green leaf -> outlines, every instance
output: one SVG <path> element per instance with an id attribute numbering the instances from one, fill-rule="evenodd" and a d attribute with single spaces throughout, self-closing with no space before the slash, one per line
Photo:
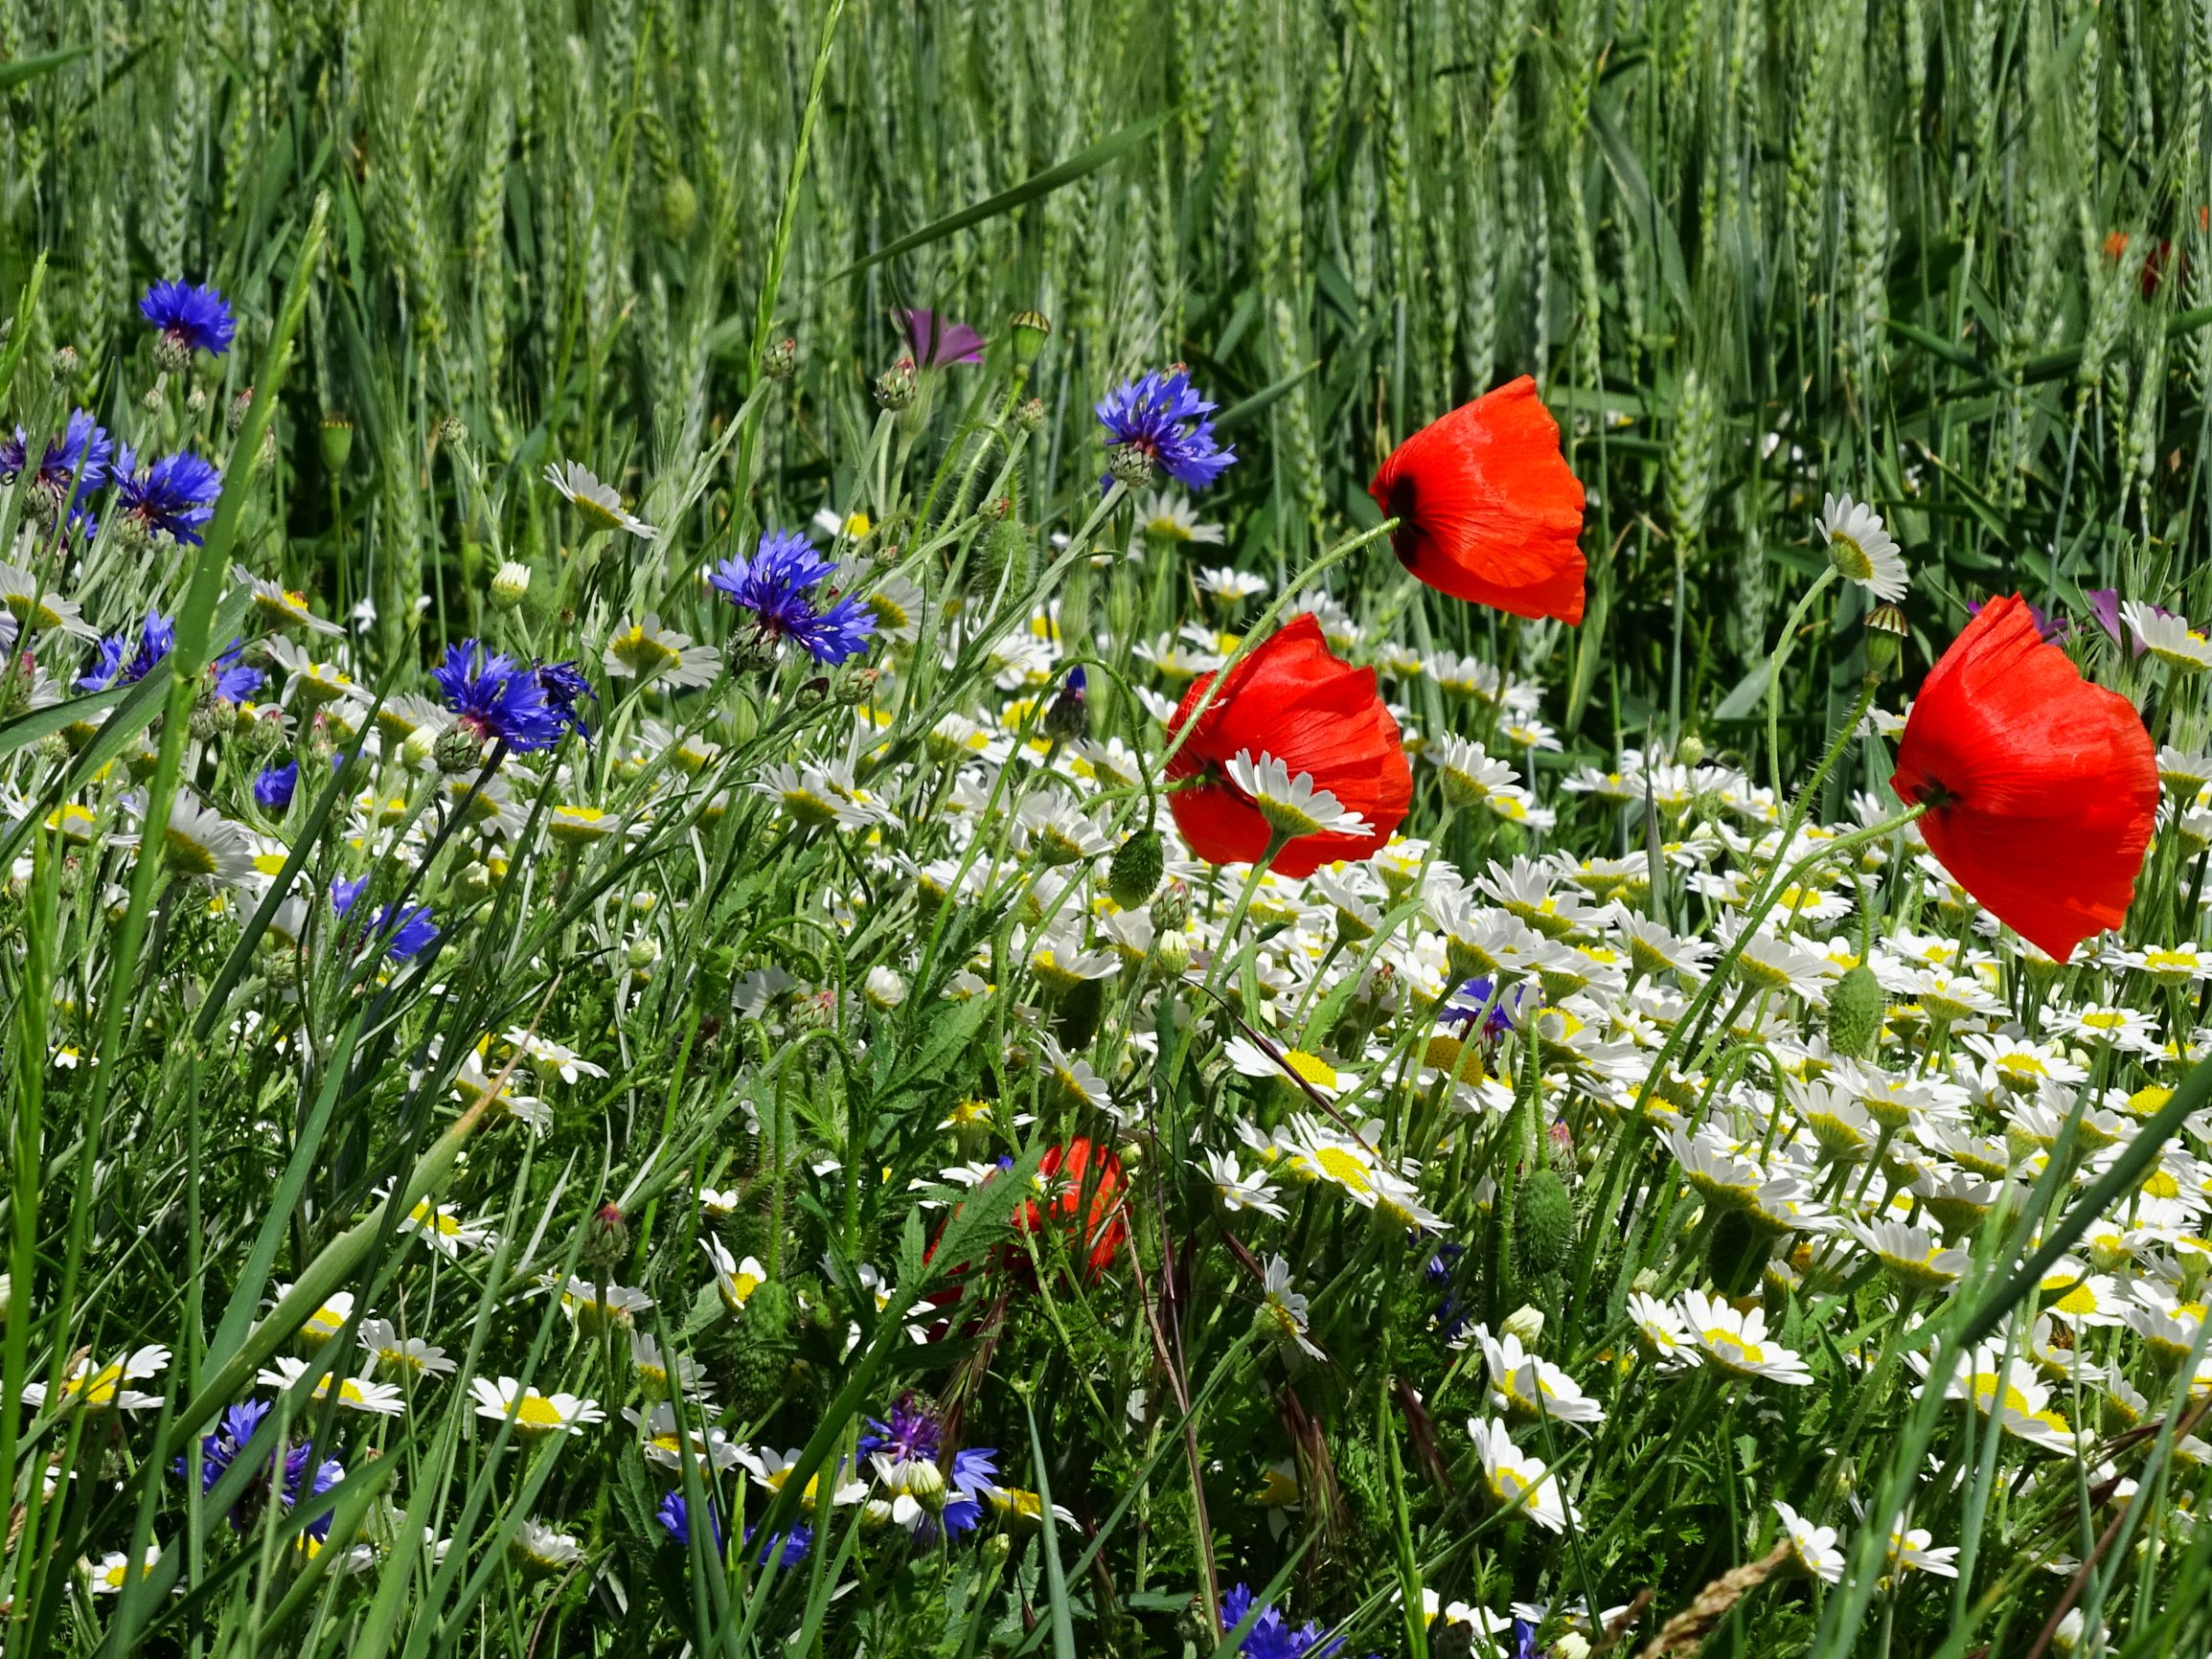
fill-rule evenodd
<path id="1" fill-rule="evenodd" d="M 858 260 L 825 280 L 834 282 L 1035 201 L 1095 171 L 1137 148 L 1181 111 L 1180 104 L 1133 124 L 1012 188 L 941 218 Z"/>
<path id="2" fill-rule="evenodd" d="M 1032 1445 L 1035 1475 L 1039 1499 L 1042 1551 L 1055 1659 L 1078 1659 L 1065 1578 L 1058 1548 L 1056 1520 L 1041 1438 L 1033 1411 L 1026 1399 L 1024 1403 Z"/>
<path id="3" fill-rule="evenodd" d="M 14 58 L 0 64 L 0 89 L 9 89 L 23 84 L 89 56 L 93 50 L 92 45 L 81 45 L 26 57 Z"/>

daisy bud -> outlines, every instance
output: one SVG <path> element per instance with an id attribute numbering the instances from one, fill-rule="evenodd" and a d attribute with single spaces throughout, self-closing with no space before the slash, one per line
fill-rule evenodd
<path id="1" fill-rule="evenodd" d="M 632 972 L 642 976 L 654 966 L 661 955 L 661 948 L 657 941 L 650 936 L 642 936 L 630 942 L 626 950 L 626 960 Z"/>
<path id="2" fill-rule="evenodd" d="M 761 366 L 763 374 L 771 379 L 789 380 L 795 373 L 796 344 L 794 339 L 787 337 L 769 346 L 764 352 Z"/>
<path id="3" fill-rule="evenodd" d="M 1706 748 L 1701 739 L 1692 732 L 1681 737 L 1676 747 L 1676 759 L 1680 764 L 1693 767 L 1700 764 L 1706 755 Z"/>
<path id="4" fill-rule="evenodd" d="M 1191 960 L 1191 947 L 1188 935 L 1179 931 L 1156 933 L 1150 956 L 1164 977 L 1178 979 L 1189 970 Z"/>
<path id="5" fill-rule="evenodd" d="M 352 422 L 341 412 L 330 411 L 323 418 L 320 434 L 322 457 L 327 469 L 335 473 L 343 468 L 350 453 L 353 438 Z"/>
<path id="6" fill-rule="evenodd" d="M 509 560 L 502 562 L 492 580 L 490 590 L 494 604 L 504 610 L 512 610 L 521 603 L 530 587 L 533 574 L 531 567 L 518 561 Z"/>
<path id="7" fill-rule="evenodd" d="M 1507 1317 L 1503 1323 L 1502 1333 L 1516 1336 L 1526 1348 L 1533 1348 L 1540 1338 L 1545 1317 L 1539 1308 L 1524 1305 Z"/>
<path id="8" fill-rule="evenodd" d="M 901 412 L 911 405 L 916 396 L 918 384 L 913 358 L 902 356 L 879 375 L 875 383 L 874 396 L 880 408 L 890 412 Z"/>

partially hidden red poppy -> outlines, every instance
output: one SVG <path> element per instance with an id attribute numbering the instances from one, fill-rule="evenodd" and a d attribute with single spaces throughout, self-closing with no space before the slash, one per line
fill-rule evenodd
<path id="1" fill-rule="evenodd" d="M 1384 844 L 1409 809 L 1413 784 L 1397 724 L 1379 694 L 1373 669 L 1355 669 L 1329 650 L 1315 616 L 1304 612 L 1236 664 L 1168 767 L 1171 810 L 1186 842 L 1199 856 L 1215 864 L 1252 863 L 1265 856 L 1271 831 L 1261 810 L 1230 779 L 1226 766 L 1241 752 L 1281 760 L 1292 778 L 1305 774 L 1371 827 L 1367 834 L 1318 833 L 1288 840 L 1270 868 L 1281 876 L 1304 877 L 1330 861 L 1365 859 Z M 1170 724 L 1179 734 L 1216 675 L 1197 678 Z"/>
<path id="2" fill-rule="evenodd" d="M 1558 426 L 1538 395 L 1534 380 L 1524 375 L 1453 411 L 1404 441 L 1378 469 L 1369 491 L 1385 514 L 1401 520 L 1392 541 L 1400 562 L 1424 583 L 1444 593 L 1527 618 L 1553 618 L 1575 625 L 1584 616 L 1585 560 L 1579 544 L 1586 494 L 1562 459 Z"/>
<path id="3" fill-rule="evenodd" d="M 2153 745 L 2136 709 L 2119 693 L 2084 682 L 2064 650 L 2044 641 L 2025 602 L 2016 594 L 1986 604 L 1930 670 L 1909 714 L 1891 786 L 1905 803 L 1928 805 L 1919 826 L 1931 852 L 1977 901 L 2021 936 L 2063 962 L 2085 938 L 2123 923 L 2152 831 L 2161 788 Z"/>
<path id="4" fill-rule="evenodd" d="M 1026 1199 L 1013 1216 L 1012 1226 L 1016 1233 L 1044 1232 L 1057 1237 L 1071 1259 L 1083 1261 L 1085 1277 L 1094 1282 L 1106 1271 L 1130 1234 L 1126 1216 L 1124 1172 L 1117 1155 L 1082 1136 L 1048 1148 L 1038 1165 L 1046 1192 L 1041 1203 Z M 1026 1252 L 1011 1252 L 1016 1272 L 1026 1278 L 1029 1263 Z"/>

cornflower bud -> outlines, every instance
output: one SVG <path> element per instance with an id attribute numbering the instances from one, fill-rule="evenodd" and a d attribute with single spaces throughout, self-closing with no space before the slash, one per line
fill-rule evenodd
<path id="1" fill-rule="evenodd" d="M 912 404 L 919 387 L 914 361 L 910 356 L 902 356 L 878 377 L 874 390 L 875 399 L 882 409 L 894 413 L 902 411 Z"/>

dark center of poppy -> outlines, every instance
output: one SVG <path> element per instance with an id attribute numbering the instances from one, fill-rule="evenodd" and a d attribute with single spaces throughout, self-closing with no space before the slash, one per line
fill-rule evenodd
<path id="1" fill-rule="evenodd" d="M 1420 537 L 1415 526 L 1417 492 L 1413 480 L 1408 476 L 1402 474 L 1393 478 L 1386 491 L 1385 514 L 1401 521 L 1392 534 L 1393 550 L 1401 564 L 1411 573 L 1416 569 Z"/>
<path id="2" fill-rule="evenodd" d="M 1907 804 L 1925 806 L 1930 812 L 1937 812 L 1962 800 L 1962 796 L 1949 788 L 1938 780 L 1931 777 L 1927 779 L 1915 799 Z"/>

